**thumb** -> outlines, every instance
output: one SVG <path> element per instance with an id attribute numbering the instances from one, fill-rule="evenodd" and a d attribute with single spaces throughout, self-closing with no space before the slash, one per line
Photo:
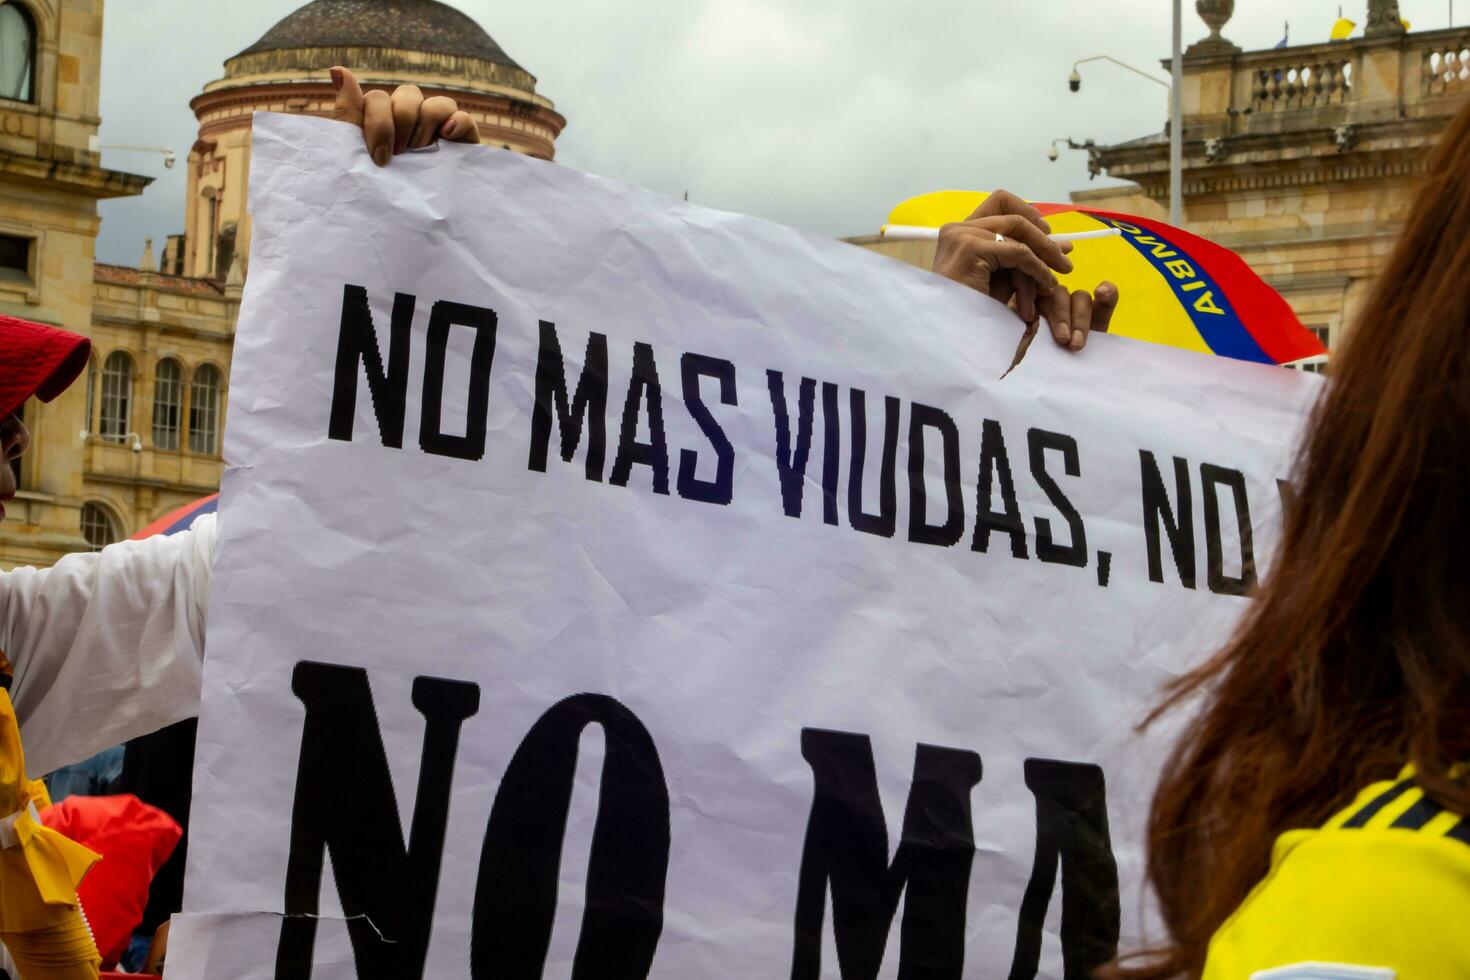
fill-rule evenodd
<path id="1" fill-rule="evenodd" d="M 364 117 L 364 98 L 362 89 L 350 70 L 340 66 L 330 68 L 330 74 L 335 92 L 333 118 L 360 127 Z"/>

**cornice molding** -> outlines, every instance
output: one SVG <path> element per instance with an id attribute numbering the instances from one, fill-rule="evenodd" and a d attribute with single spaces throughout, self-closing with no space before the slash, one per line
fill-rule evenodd
<path id="1" fill-rule="evenodd" d="M 1363 181 L 1418 177 L 1427 171 L 1427 161 L 1419 154 L 1406 153 L 1402 155 L 1385 156 L 1372 160 L 1326 157 L 1290 161 L 1290 166 L 1263 164 L 1241 164 L 1239 171 L 1227 165 L 1211 172 L 1184 175 L 1183 190 L 1186 197 Z M 1168 199 L 1168 173 L 1151 173 L 1109 175 L 1135 182 L 1149 198 Z"/>
<path id="2" fill-rule="evenodd" d="M 155 178 L 111 170 L 97 166 L 52 160 L 0 151 L 0 174 L 53 187 L 59 185 L 65 189 L 95 199 L 107 199 L 139 195 Z"/>

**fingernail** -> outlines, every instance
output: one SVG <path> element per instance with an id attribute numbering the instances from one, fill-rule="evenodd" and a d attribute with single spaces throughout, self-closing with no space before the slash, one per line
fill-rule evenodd
<path id="1" fill-rule="evenodd" d="M 1076 351 L 1081 349 L 1086 336 L 1081 331 L 1077 331 L 1073 335 L 1070 342 L 1070 346 L 1071 350 Z"/>
<path id="2" fill-rule="evenodd" d="M 445 138 L 454 138 L 457 130 L 457 121 L 451 118 L 444 125 L 441 130 L 441 135 Z"/>
<path id="3" fill-rule="evenodd" d="M 343 84 L 343 77 L 341 69 L 333 67 L 330 71 L 331 80 L 334 90 L 340 92 Z"/>
<path id="4" fill-rule="evenodd" d="M 1068 324 L 1064 323 L 1059 323 L 1056 328 L 1062 338 L 1064 343 L 1070 342 L 1070 328 Z"/>
<path id="5" fill-rule="evenodd" d="M 388 147 L 381 147 L 373 153 L 374 162 L 379 166 L 385 166 L 389 163 L 392 154 Z"/>

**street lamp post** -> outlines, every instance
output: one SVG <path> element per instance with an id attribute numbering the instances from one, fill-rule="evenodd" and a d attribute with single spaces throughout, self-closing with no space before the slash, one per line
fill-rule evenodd
<path id="1" fill-rule="evenodd" d="M 1172 0 L 1172 40 L 1170 102 L 1170 148 L 1169 175 L 1170 187 L 1169 222 L 1173 227 L 1181 226 L 1182 196 L 1182 116 L 1181 101 L 1182 79 L 1182 23 L 1181 0 Z"/>
<path id="2" fill-rule="evenodd" d="M 1058 144 L 1065 143 L 1068 148 L 1074 150 L 1082 150 L 1092 152 L 1095 148 L 1095 141 L 1090 139 L 1080 142 L 1068 137 L 1054 139 L 1048 151 L 1048 159 L 1054 162 L 1059 158 Z"/>
<path id="3" fill-rule="evenodd" d="M 1181 224 L 1182 194 L 1182 113 L 1180 100 L 1182 87 L 1182 0 L 1172 0 L 1172 43 L 1171 82 L 1165 82 L 1151 74 L 1106 55 L 1093 56 L 1076 61 L 1068 80 L 1071 91 L 1080 91 L 1081 79 L 1078 69 L 1083 64 L 1095 61 L 1106 61 L 1166 88 L 1169 94 L 1169 223 L 1177 227 Z"/>
<path id="4" fill-rule="evenodd" d="M 174 149 L 163 147 L 158 147 L 129 144 L 103 144 L 97 134 L 92 134 L 89 138 L 89 151 L 93 153 L 99 153 L 106 150 L 126 151 L 161 154 L 166 168 L 174 168 L 176 157 Z"/>
<path id="5" fill-rule="evenodd" d="M 1075 62 L 1068 80 L 1071 91 L 1076 92 L 1080 90 L 1081 78 L 1078 70 L 1081 65 L 1099 61 L 1105 61 L 1161 86 L 1169 90 L 1169 83 L 1145 71 L 1121 61 L 1108 55 L 1098 55 L 1080 59 Z"/>
<path id="6" fill-rule="evenodd" d="M 1096 143 L 1093 139 L 1087 139 L 1081 143 L 1069 137 L 1054 139 L 1047 152 L 1048 159 L 1053 162 L 1058 161 L 1060 154 L 1058 148 L 1058 144 L 1065 144 L 1068 149 L 1084 151 L 1088 154 L 1088 163 L 1089 179 L 1096 177 L 1101 169 L 1099 164 Z"/>

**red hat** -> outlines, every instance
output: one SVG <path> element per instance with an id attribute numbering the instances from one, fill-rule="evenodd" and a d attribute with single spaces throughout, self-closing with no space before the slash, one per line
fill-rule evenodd
<path id="1" fill-rule="evenodd" d="M 19 408 L 32 394 L 42 401 L 50 401 L 65 390 L 87 366 L 91 343 L 86 337 L 59 329 L 11 317 L 0 315 L 0 419 L 4 419 Z"/>

